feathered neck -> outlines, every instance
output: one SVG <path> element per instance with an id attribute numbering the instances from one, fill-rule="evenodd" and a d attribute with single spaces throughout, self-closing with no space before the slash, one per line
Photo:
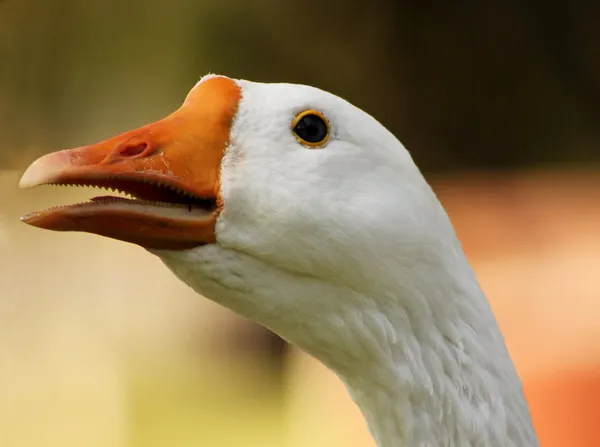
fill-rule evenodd
<path id="1" fill-rule="evenodd" d="M 402 447 L 432 446 L 539 447 L 520 381 L 506 348 L 502 335 L 488 303 L 461 248 L 454 243 L 446 252 L 447 256 L 433 256 L 418 264 L 398 266 L 391 263 L 378 263 L 370 272 L 366 263 L 363 272 L 370 279 L 349 283 L 285 270 L 247 254 L 212 246 L 182 254 L 163 253 L 163 261 L 183 280 L 199 292 L 214 299 L 240 314 L 257 321 L 316 357 L 338 374 L 361 410 L 379 447 Z"/>
<path id="2" fill-rule="evenodd" d="M 363 367 L 357 369 L 355 365 L 345 371 L 343 366 L 334 367 L 347 386 L 352 397 L 360 408 L 379 447 L 418 446 L 438 446 L 535 447 L 539 446 L 520 381 L 506 348 L 502 335 L 486 299 L 465 260 L 466 268 L 461 276 L 453 272 L 437 282 L 429 280 L 427 289 L 413 290 L 413 294 L 430 294 L 401 299 L 371 300 L 374 305 L 371 311 L 362 312 L 365 345 L 370 345 L 371 359 L 363 362 Z M 423 303 L 422 307 L 406 307 L 398 303 Z"/>

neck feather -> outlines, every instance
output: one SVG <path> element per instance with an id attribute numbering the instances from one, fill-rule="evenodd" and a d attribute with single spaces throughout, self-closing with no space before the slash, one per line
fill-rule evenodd
<path id="1" fill-rule="evenodd" d="M 379 447 L 539 447 L 520 382 L 491 309 L 466 259 L 459 249 L 452 258 L 422 267 L 397 269 L 394 263 L 378 263 L 369 271 L 367 263 L 362 271 L 366 278 L 336 282 L 274 268 L 255 257 L 239 252 L 225 251 L 217 246 L 208 246 L 200 250 L 174 254 L 165 252 L 162 259 L 180 278 L 199 292 L 214 299 L 240 314 L 257 321 L 313 355 L 335 371 L 346 384 L 353 398 L 362 411 Z M 363 283 L 376 289 L 359 289 Z"/>
<path id="2" fill-rule="evenodd" d="M 361 367 L 352 366 L 335 368 L 363 413 L 379 447 L 418 446 L 439 446 L 534 447 L 539 445 L 533 427 L 521 383 L 508 353 L 501 333 L 487 301 L 473 275 L 462 276 L 465 281 L 461 284 L 455 279 L 460 277 L 453 273 L 454 283 L 446 282 L 443 288 L 431 284 L 426 296 L 411 296 L 400 299 L 370 300 L 374 304 L 372 312 L 362 312 L 362 328 L 369 328 L 370 358 L 362 358 Z M 429 303 L 422 308 L 400 304 L 405 303 Z M 424 291 L 412 291 L 421 295 Z"/>

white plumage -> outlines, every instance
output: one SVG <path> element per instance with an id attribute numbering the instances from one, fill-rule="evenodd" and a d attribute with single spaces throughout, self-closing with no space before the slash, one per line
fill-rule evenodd
<path id="1" fill-rule="evenodd" d="M 222 203 L 215 218 L 215 242 L 181 250 L 149 247 L 182 280 L 204 296 L 258 322 L 315 356 L 338 374 L 363 413 L 379 447 L 451 446 L 534 447 L 538 444 L 520 382 L 493 313 L 466 258 L 445 211 L 400 142 L 371 116 L 332 94 L 308 86 L 231 81 L 241 90 L 220 167 L 217 196 Z M 313 148 L 299 142 L 290 124 L 304 110 L 316 110 L 328 118 L 331 134 L 322 147 Z M 42 183 L 39 165 L 24 177 L 27 185 Z M 196 88 L 209 88 L 211 77 L 205 77 Z"/>

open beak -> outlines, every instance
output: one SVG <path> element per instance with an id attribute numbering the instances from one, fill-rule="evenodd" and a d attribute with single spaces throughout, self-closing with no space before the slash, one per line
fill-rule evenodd
<path id="1" fill-rule="evenodd" d="M 43 156 L 30 165 L 20 181 L 20 187 L 31 187 L 45 184 L 64 185 L 82 185 L 113 189 L 128 194 L 132 199 L 106 196 L 93 198 L 89 202 L 30 213 L 21 219 L 28 224 L 49 230 L 89 232 L 155 249 L 184 249 L 216 242 L 215 225 L 221 206 L 219 181 L 222 158 L 229 139 L 231 123 L 236 112 L 240 96 L 239 86 L 234 81 L 224 77 L 213 77 L 195 86 L 180 109 L 162 120 L 99 143 L 74 149 L 60 151 Z"/>

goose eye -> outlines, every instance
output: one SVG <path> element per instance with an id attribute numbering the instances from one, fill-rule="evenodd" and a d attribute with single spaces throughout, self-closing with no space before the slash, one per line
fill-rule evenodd
<path id="1" fill-rule="evenodd" d="M 294 134 L 299 141 L 304 144 L 313 147 L 323 146 L 328 140 L 330 133 L 329 123 L 323 114 L 315 110 L 308 110 L 299 114 L 295 119 L 292 126 Z"/>

